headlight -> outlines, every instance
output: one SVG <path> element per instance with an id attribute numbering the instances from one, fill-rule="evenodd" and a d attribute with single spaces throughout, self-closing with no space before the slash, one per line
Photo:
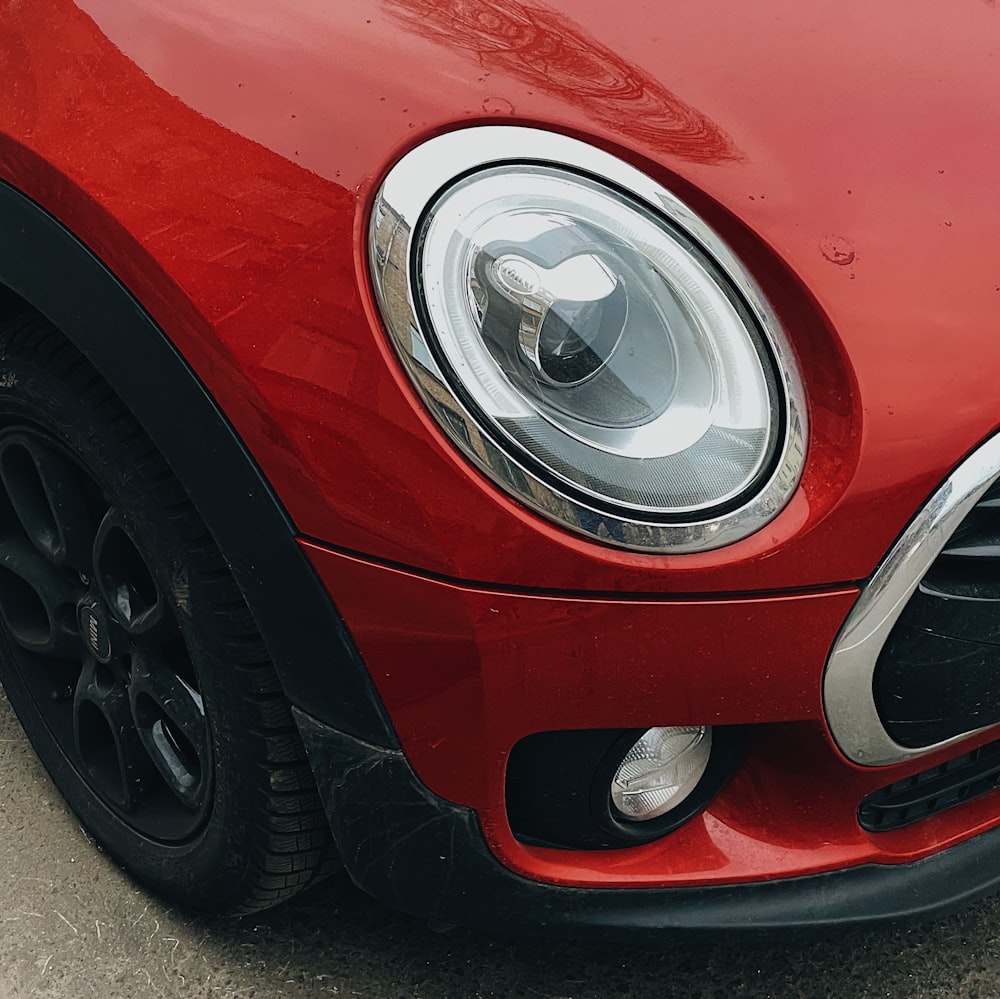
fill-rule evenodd
<path id="1" fill-rule="evenodd" d="M 802 469 L 804 429 L 798 379 L 775 320 L 752 280 L 712 231 L 669 193 L 624 163 L 574 140 L 526 128 L 477 128 L 438 137 L 409 154 L 390 172 L 379 195 L 372 222 L 372 261 L 378 298 L 397 348 L 422 396 L 447 433 L 480 468 L 526 504 L 577 531 L 626 547 L 676 551 L 704 550 L 744 537 L 772 517 L 788 499 Z"/>

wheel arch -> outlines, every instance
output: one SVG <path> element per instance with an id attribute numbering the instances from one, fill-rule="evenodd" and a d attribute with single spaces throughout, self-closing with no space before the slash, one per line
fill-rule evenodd
<path id="1" fill-rule="evenodd" d="M 27 305 L 43 314 L 82 352 L 123 400 L 172 468 L 220 547 L 262 633 L 290 703 L 334 728 L 377 745 L 395 747 L 397 743 L 388 717 L 338 612 L 298 546 L 292 522 L 241 439 L 193 371 L 142 306 L 100 259 L 42 207 L 0 180 L 0 315 L 13 313 Z"/>

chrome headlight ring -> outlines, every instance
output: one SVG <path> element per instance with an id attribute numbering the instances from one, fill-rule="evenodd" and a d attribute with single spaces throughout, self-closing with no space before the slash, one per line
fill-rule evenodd
<path id="1" fill-rule="evenodd" d="M 563 526 L 607 544 L 645 552 L 681 553 L 715 549 L 749 536 L 779 513 L 799 482 L 805 457 L 806 421 L 802 384 L 780 325 L 749 273 L 712 229 L 670 192 L 627 163 L 577 140 L 533 128 L 484 125 L 438 136 L 409 152 L 391 169 L 377 195 L 370 225 L 370 257 L 375 293 L 393 343 L 422 400 L 458 449 L 493 481 L 528 507 Z"/>

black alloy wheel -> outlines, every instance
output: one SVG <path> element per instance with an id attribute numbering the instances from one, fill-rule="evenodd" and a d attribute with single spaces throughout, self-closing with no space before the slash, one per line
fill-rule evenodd
<path id="1" fill-rule="evenodd" d="M 330 834 L 297 731 L 262 641 L 223 558 L 169 468 L 116 395 L 72 346 L 42 318 L 30 313 L 0 327 L 0 671 L 6 691 L 37 753 L 65 797 L 99 842 L 137 878 L 178 902 L 203 909 L 246 912 L 284 900 L 331 871 L 335 862 Z"/>
<path id="2" fill-rule="evenodd" d="M 198 680 L 170 602 L 139 549 L 128 519 L 51 433 L 15 422 L 0 427 L 0 616 L 18 649 L 22 678 L 43 721 L 61 745 L 72 755 L 98 795 L 137 831 L 167 841 L 182 840 L 197 830 L 207 815 L 213 772 L 210 734 Z"/>

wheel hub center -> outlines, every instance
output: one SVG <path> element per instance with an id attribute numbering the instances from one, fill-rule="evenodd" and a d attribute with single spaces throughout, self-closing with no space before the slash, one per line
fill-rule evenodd
<path id="1" fill-rule="evenodd" d="M 112 657 L 111 628 L 107 617 L 99 605 L 92 601 L 84 601 L 78 605 L 78 623 L 84 644 L 100 663 L 108 663 Z"/>

